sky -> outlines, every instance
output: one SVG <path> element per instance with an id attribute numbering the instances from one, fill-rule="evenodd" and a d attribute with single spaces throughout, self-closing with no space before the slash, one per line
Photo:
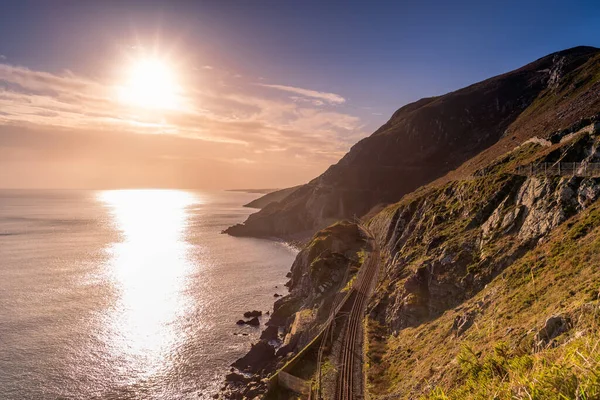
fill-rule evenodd
<path id="1" fill-rule="evenodd" d="M 600 46 L 600 1 L 342 1 L 290 0 L 136 1 L 96 0 L 0 1 L 0 188 L 124 188 L 153 187 L 217 189 L 285 187 L 307 182 L 338 161 L 355 142 L 371 134 L 400 107 L 423 97 L 443 94 L 518 67 L 550 53 L 578 45 Z"/>

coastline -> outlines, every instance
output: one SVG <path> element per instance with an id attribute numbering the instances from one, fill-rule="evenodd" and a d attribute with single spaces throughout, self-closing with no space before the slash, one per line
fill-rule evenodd
<path id="1" fill-rule="evenodd" d="M 341 221 L 313 234 L 310 241 L 295 242 L 295 246 L 302 246 L 286 276 L 288 293 L 283 296 L 276 296 L 270 318 L 263 324 L 259 341 L 253 344 L 247 353 L 232 363 L 228 374 L 224 375 L 224 382 L 219 393 L 214 393 L 213 398 L 229 399 L 256 398 L 269 390 L 271 376 L 290 361 L 308 343 L 314 339 L 313 334 L 329 317 L 329 309 L 336 296 L 341 293 L 357 272 L 370 245 L 358 225 L 349 221 Z"/>

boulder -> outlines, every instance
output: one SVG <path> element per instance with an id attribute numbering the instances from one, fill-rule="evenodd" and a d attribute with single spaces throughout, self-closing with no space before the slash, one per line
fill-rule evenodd
<path id="1" fill-rule="evenodd" d="M 254 311 L 248 311 L 243 314 L 245 318 L 249 318 L 258 317 L 262 316 L 262 311 L 252 310 Z"/>
<path id="2" fill-rule="evenodd" d="M 255 317 L 246 322 L 247 325 L 254 326 L 259 326 L 260 324 L 259 318 Z"/>
<path id="3" fill-rule="evenodd" d="M 280 346 L 276 353 L 276 357 L 284 357 L 290 353 L 293 349 L 293 346 L 289 345 Z"/>
<path id="4" fill-rule="evenodd" d="M 270 340 L 274 340 L 278 339 L 279 328 L 276 326 L 268 326 L 262 333 L 260 337 L 260 339 Z"/>
<path id="5" fill-rule="evenodd" d="M 570 318 L 562 315 L 556 315 L 548 318 L 545 323 L 543 328 L 535 335 L 535 346 L 537 350 L 540 350 L 551 346 L 554 339 L 560 335 L 568 331 L 572 326 Z"/>
<path id="6" fill-rule="evenodd" d="M 249 399 L 253 399 L 258 397 L 263 391 L 262 388 L 256 385 L 252 385 L 254 386 L 249 386 L 244 392 L 244 396 Z"/>
<path id="7" fill-rule="evenodd" d="M 249 352 L 241 358 L 235 361 L 232 365 L 240 370 L 250 372 L 257 372 L 267 365 L 267 364 L 275 359 L 275 351 L 273 347 L 269 345 L 266 340 L 262 340 L 252 346 Z"/>
<path id="8" fill-rule="evenodd" d="M 227 374 L 225 378 L 226 381 L 229 382 L 236 383 L 240 383 L 244 384 L 248 382 L 250 380 L 249 379 L 238 373 L 232 372 L 228 374 Z"/>
<path id="9" fill-rule="evenodd" d="M 242 325 L 246 324 L 246 321 L 242 320 L 239 320 L 235 323 L 238 325 Z"/>

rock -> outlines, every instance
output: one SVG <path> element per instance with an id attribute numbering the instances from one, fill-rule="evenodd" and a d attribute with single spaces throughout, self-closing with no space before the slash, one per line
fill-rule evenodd
<path id="1" fill-rule="evenodd" d="M 260 324 L 260 322 L 257 317 L 255 317 L 246 322 L 247 325 L 254 326 L 259 326 Z"/>
<path id="2" fill-rule="evenodd" d="M 548 347 L 552 344 L 552 340 L 562 334 L 569 330 L 572 326 L 570 318 L 560 315 L 555 315 L 557 316 L 552 316 L 546 320 L 543 328 L 534 337 L 536 350 L 539 350 Z"/>
<path id="3" fill-rule="evenodd" d="M 543 236 L 547 235 L 551 230 L 570 217 L 579 204 L 576 196 L 577 182 L 576 178 L 561 178 L 556 184 L 554 179 L 545 178 L 531 177 L 524 182 L 517 195 L 517 203 L 525 208 L 521 213 L 523 220 L 518 235 L 522 241 L 536 240 Z"/>
<path id="4" fill-rule="evenodd" d="M 261 392 L 261 391 L 260 387 L 256 386 L 250 386 L 245 390 L 244 395 L 245 397 L 249 399 L 253 399 L 257 397 Z"/>
<path id="5" fill-rule="evenodd" d="M 252 310 L 254 311 L 248 311 L 243 314 L 245 318 L 249 318 L 258 317 L 262 316 L 262 311 Z"/>
<path id="6" fill-rule="evenodd" d="M 242 325 L 246 324 L 246 321 L 242 320 L 239 320 L 235 323 L 238 325 Z"/>
<path id="7" fill-rule="evenodd" d="M 267 341 L 262 340 L 252 346 L 249 352 L 241 358 L 235 361 L 232 365 L 240 370 L 250 372 L 257 372 L 265 366 L 275 358 L 275 351 L 273 347 L 269 345 Z"/>
<path id="8" fill-rule="evenodd" d="M 260 339 L 270 340 L 274 340 L 278 339 L 279 328 L 276 326 L 268 326 L 262 333 L 260 337 Z"/>
<path id="9" fill-rule="evenodd" d="M 293 346 L 289 345 L 284 345 L 279 348 L 276 353 L 276 357 L 283 357 L 287 355 L 293 350 Z"/>
<path id="10" fill-rule="evenodd" d="M 219 394 L 213 394 L 212 397 L 214 399 L 218 399 L 219 398 Z"/>
<path id="11" fill-rule="evenodd" d="M 277 293 L 276 293 L 272 296 L 276 298 L 281 297 L 281 295 Z"/>
<path id="12" fill-rule="evenodd" d="M 226 375 L 225 379 L 227 382 L 240 383 L 246 383 L 250 380 L 238 373 L 233 372 Z"/>
<path id="13" fill-rule="evenodd" d="M 478 312 L 474 310 L 469 311 L 462 314 L 463 315 L 456 316 L 453 322 L 452 331 L 456 332 L 455 333 L 456 337 L 460 336 L 473 325 L 474 321 L 478 314 Z"/>
<path id="14" fill-rule="evenodd" d="M 577 195 L 579 205 L 584 209 L 588 207 L 592 203 L 597 200 L 600 194 L 600 185 L 593 179 L 585 179 L 579 187 Z"/>
<path id="15" fill-rule="evenodd" d="M 547 319 L 544 327 L 540 334 L 548 340 L 552 339 L 567 331 L 570 327 L 570 319 L 560 315 L 556 316 L 553 316 Z"/>

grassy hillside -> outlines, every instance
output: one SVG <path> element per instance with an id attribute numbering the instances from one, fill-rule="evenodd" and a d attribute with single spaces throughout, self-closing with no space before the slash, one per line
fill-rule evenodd
<path id="1" fill-rule="evenodd" d="M 371 398 L 479 399 L 600 399 L 600 336 L 598 332 L 600 275 L 600 204 L 596 201 L 600 192 L 600 179 L 571 177 L 526 177 L 513 174 L 516 165 L 579 156 L 579 161 L 596 162 L 599 139 L 597 133 L 583 133 L 550 147 L 529 143 L 503 156 L 472 178 L 423 189 L 379 213 L 370 223 L 387 250 L 386 273 L 379 286 L 368 317 L 367 378 Z"/>
<path id="2" fill-rule="evenodd" d="M 588 394 L 586 399 L 598 398 L 600 391 L 600 337 L 598 329 L 600 310 L 598 302 L 600 283 L 600 205 L 596 203 L 591 208 L 572 218 L 550 235 L 546 243 L 529 252 L 499 275 L 477 295 L 459 306 L 417 326 L 403 329 L 396 335 L 385 338 L 385 330 L 375 321 L 371 321 L 371 336 L 369 380 L 374 395 L 394 394 L 408 398 L 420 393 L 431 399 L 451 398 L 455 399 L 526 398 L 539 399 L 576 398 L 575 392 Z M 565 327 L 545 332 L 546 321 L 553 316 L 557 316 L 565 320 Z M 471 320 L 461 327 L 460 321 L 467 321 L 466 316 Z"/>

